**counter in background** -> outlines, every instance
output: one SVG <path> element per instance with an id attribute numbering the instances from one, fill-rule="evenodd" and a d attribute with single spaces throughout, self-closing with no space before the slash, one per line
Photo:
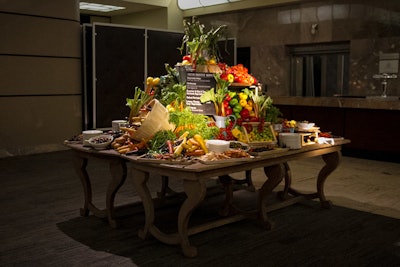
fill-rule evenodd
<path id="1" fill-rule="evenodd" d="M 393 100 L 394 97 L 383 98 L 379 98 L 375 97 L 374 98 L 353 96 L 331 97 L 302 97 L 280 96 L 271 96 L 275 105 L 283 105 L 306 106 L 326 107 L 341 108 L 351 108 L 372 109 L 395 110 L 400 110 L 400 101 L 397 96 L 397 100 Z"/>
<path id="2" fill-rule="evenodd" d="M 398 130 L 398 120 L 400 117 L 400 101 L 381 100 L 361 98 L 321 97 L 272 97 L 274 105 L 278 107 L 283 114 L 284 118 L 298 120 L 306 120 L 314 122 L 320 127 L 322 131 L 329 132 L 352 140 L 352 142 L 344 148 L 343 155 L 378 160 L 396 162 L 400 162 L 399 154 L 400 148 L 400 133 Z"/>

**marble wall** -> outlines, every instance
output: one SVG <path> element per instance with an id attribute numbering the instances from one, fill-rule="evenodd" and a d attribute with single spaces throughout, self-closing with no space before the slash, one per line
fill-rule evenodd
<path id="1" fill-rule="evenodd" d="M 350 68 L 349 95 L 381 95 L 381 84 L 379 80 L 373 79 L 373 75 L 379 73 L 379 53 L 400 53 L 400 6 L 397 1 L 387 0 L 376 1 L 368 0 L 354 0 L 344 1 L 332 0 L 330 1 L 307 1 L 303 3 L 279 7 L 249 10 L 200 16 L 199 20 L 206 25 L 215 26 L 223 24 L 228 25 L 229 37 L 237 38 L 237 47 L 251 47 L 251 72 L 263 83 L 267 85 L 269 94 L 279 96 L 289 95 L 290 89 L 290 66 L 288 50 L 288 45 L 325 43 L 346 41 L 350 41 Z M 388 85 L 388 95 L 400 95 L 400 77 L 396 79 L 390 79 Z M 318 24 L 318 28 L 315 34 L 311 33 L 312 24 Z"/>

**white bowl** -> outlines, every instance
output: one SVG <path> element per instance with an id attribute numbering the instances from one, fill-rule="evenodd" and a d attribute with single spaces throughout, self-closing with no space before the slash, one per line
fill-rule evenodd
<path id="1" fill-rule="evenodd" d="M 83 145 L 86 146 L 90 146 L 90 144 L 88 142 L 89 139 L 93 137 L 98 136 L 103 134 L 103 131 L 99 130 L 86 130 L 82 132 Z"/>
<path id="2" fill-rule="evenodd" d="M 108 135 L 102 134 L 104 135 L 100 135 L 90 138 L 88 141 L 89 145 L 96 149 L 96 150 L 100 150 L 107 149 L 113 140 L 113 136 L 112 135 Z"/>
<path id="3" fill-rule="evenodd" d="M 314 128 L 315 123 L 303 122 L 297 122 L 297 125 L 299 129 L 302 129 L 307 130 L 312 128 L 313 126 Z"/>
<path id="4" fill-rule="evenodd" d="M 212 151 L 218 153 L 222 153 L 230 149 L 230 143 L 229 141 L 221 140 L 207 140 L 206 143 L 207 148 L 208 146 L 209 151 Z"/>

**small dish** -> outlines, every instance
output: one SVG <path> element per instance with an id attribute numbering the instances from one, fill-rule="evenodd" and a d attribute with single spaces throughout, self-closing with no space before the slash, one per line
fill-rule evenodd
<path id="1" fill-rule="evenodd" d="M 301 122 L 297 122 L 297 125 L 299 129 L 307 130 L 313 127 L 314 127 L 315 123 L 312 123 L 305 121 Z"/>
<path id="2" fill-rule="evenodd" d="M 230 149 L 230 143 L 229 141 L 221 140 L 207 140 L 206 143 L 206 145 L 210 151 L 216 152 L 218 153 L 222 153 Z"/>
<path id="3" fill-rule="evenodd" d="M 108 135 L 104 134 L 99 136 L 91 137 L 88 141 L 89 145 L 93 147 L 94 149 L 99 150 L 107 149 L 113 140 L 114 139 L 112 135 Z"/>

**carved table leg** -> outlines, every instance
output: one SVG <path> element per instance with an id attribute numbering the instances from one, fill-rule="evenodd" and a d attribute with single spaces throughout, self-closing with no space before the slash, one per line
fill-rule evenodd
<path id="1" fill-rule="evenodd" d="M 222 216 L 228 216 L 231 212 L 231 208 L 233 201 L 233 182 L 232 178 L 228 175 L 223 175 L 225 176 L 220 176 L 219 179 L 221 183 L 223 186 L 225 193 L 225 197 L 223 206 L 219 213 Z"/>
<path id="2" fill-rule="evenodd" d="M 264 227 L 268 230 L 272 228 L 272 224 L 268 219 L 267 212 L 267 208 L 266 201 L 267 203 L 267 198 L 272 192 L 276 188 L 283 178 L 284 174 L 284 166 L 281 164 L 277 165 L 266 167 L 264 167 L 264 172 L 268 179 L 264 183 L 259 191 L 258 204 L 258 216 L 261 221 L 264 225 Z"/>
<path id="3" fill-rule="evenodd" d="M 324 184 L 327 178 L 338 166 L 340 162 L 341 158 L 341 151 L 331 153 L 322 155 L 322 158 L 326 164 L 323 167 L 320 171 L 318 175 L 317 184 L 317 196 L 320 200 L 321 204 L 322 207 L 326 208 L 330 208 L 333 206 L 332 205 L 331 201 L 327 200 L 326 199 L 324 192 Z"/>
<path id="4" fill-rule="evenodd" d="M 284 187 L 283 191 L 278 192 L 278 197 L 283 200 L 288 199 L 289 197 L 289 190 L 291 185 L 292 177 L 290 167 L 288 163 L 286 161 L 283 165 L 285 169 L 284 182 L 285 180 Z"/>
<path id="5" fill-rule="evenodd" d="M 338 166 L 340 162 L 341 156 L 341 151 L 337 151 L 331 153 L 322 155 L 322 159 L 324 160 L 325 164 L 319 172 L 317 179 L 316 192 L 308 193 L 303 193 L 291 187 L 289 183 L 285 184 L 285 188 L 282 194 L 287 199 L 288 194 L 292 195 L 296 197 L 298 196 L 302 196 L 307 199 L 312 199 L 319 198 L 322 208 L 331 208 L 332 206 L 331 201 L 327 200 L 324 193 L 324 186 L 325 182 L 328 177 Z"/>
<path id="6" fill-rule="evenodd" d="M 135 170 L 134 172 L 133 183 L 136 190 L 142 201 L 144 207 L 145 219 L 145 223 L 144 228 L 139 230 L 138 234 L 140 238 L 145 239 L 148 235 L 150 231 L 154 224 L 155 215 L 154 206 L 150 192 L 146 184 L 149 178 L 149 173 L 144 172 Z"/>
<path id="7" fill-rule="evenodd" d="M 180 237 L 181 247 L 185 256 L 189 257 L 193 257 L 197 256 L 197 248 L 190 245 L 188 237 L 188 224 L 190 217 L 194 210 L 201 202 L 205 198 L 206 192 L 206 186 L 205 181 L 200 181 L 184 180 L 183 184 L 184 188 L 187 198 L 182 205 L 179 212 L 178 219 L 178 232 Z"/>
<path id="8" fill-rule="evenodd" d="M 249 189 L 248 187 L 249 191 L 255 192 L 255 188 L 252 180 L 252 170 L 246 170 L 245 172 L 245 176 L 246 184 L 247 182 Z"/>
<path id="9" fill-rule="evenodd" d="M 89 214 L 89 205 L 92 201 L 92 191 L 90 179 L 88 174 L 86 170 L 88 159 L 83 157 L 75 156 L 73 159 L 74 166 L 75 170 L 79 177 L 82 184 L 83 189 L 84 193 L 84 204 L 83 208 L 80 209 L 80 212 L 81 216 L 88 216 Z"/>
<path id="10" fill-rule="evenodd" d="M 108 216 L 108 220 L 111 227 L 116 228 L 117 226 L 117 222 L 115 218 L 114 202 L 116 193 L 123 184 L 126 179 L 127 173 L 127 168 L 125 162 L 118 160 L 111 161 L 109 166 L 112 178 L 107 189 L 106 201 L 106 205 Z"/>

